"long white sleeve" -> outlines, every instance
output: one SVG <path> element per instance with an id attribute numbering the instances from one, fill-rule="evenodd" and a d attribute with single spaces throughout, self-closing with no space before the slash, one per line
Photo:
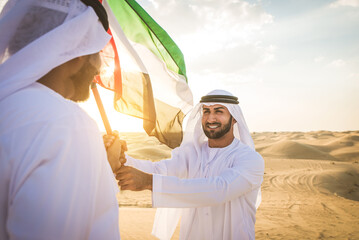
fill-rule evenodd
<path id="1" fill-rule="evenodd" d="M 240 164 L 224 171 L 218 176 L 206 178 L 188 179 L 181 179 L 171 176 L 153 175 L 153 207 L 174 207 L 179 208 L 200 207 L 217 205 L 231 200 L 260 187 L 263 178 L 264 165 L 262 157 L 258 157 L 251 160 L 247 161 L 248 165 L 244 165 Z"/>
<path id="2" fill-rule="evenodd" d="M 147 173 L 154 174 L 168 175 L 167 174 L 167 166 L 165 161 L 169 161 L 168 160 L 164 160 L 157 162 L 152 162 L 148 160 L 141 160 L 130 157 L 132 156 L 126 155 L 126 158 L 127 160 L 125 165 L 133 167 Z"/>
<path id="3" fill-rule="evenodd" d="M 156 162 L 152 162 L 147 160 L 139 160 L 126 155 L 127 161 L 125 165 L 134 167 L 144 172 L 152 174 L 158 174 L 166 176 L 175 176 L 183 178 L 187 175 L 187 165 L 183 160 L 182 158 L 177 158 L 175 153 L 176 149 L 172 151 L 172 156 L 175 156 L 170 159 L 167 159 Z"/>

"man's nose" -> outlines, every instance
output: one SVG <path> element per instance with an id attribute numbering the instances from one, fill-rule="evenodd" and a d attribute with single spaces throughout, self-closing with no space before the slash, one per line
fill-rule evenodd
<path id="1" fill-rule="evenodd" d="M 210 113 L 208 117 L 208 120 L 207 121 L 211 123 L 216 122 L 216 115 L 212 113 Z"/>

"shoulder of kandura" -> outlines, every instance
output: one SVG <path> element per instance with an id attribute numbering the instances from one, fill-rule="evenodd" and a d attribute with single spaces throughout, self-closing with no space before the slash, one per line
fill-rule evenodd
<path id="1" fill-rule="evenodd" d="M 236 161 L 247 162 L 247 161 L 252 162 L 258 163 L 259 164 L 264 163 L 264 161 L 261 155 L 254 149 L 242 143 L 238 143 L 240 144 L 237 144 L 236 148 L 232 153 L 233 156 Z"/>

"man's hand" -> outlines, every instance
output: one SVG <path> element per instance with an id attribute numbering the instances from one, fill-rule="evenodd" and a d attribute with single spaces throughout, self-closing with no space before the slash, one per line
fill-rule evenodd
<path id="1" fill-rule="evenodd" d="M 125 141 L 121 140 L 119 140 L 118 133 L 119 132 L 115 131 L 114 130 L 113 135 L 104 135 L 103 138 L 105 146 L 107 151 L 107 155 L 108 161 L 114 173 L 117 173 L 119 169 L 126 161 L 124 151 L 127 151 L 127 146 Z"/>
<path id="2" fill-rule="evenodd" d="M 147 190 L 151 190 L 152 192 L 152 186 L 153 178 L 152 174 L 149 174 L 141 171 L 135 168 L 130 167 L 126 166 L 122 166 L 117 173 L 116 179 L 119 180 L 119 186 L 121 186 L 121 190 L 129 190 L 136 191 Z"/>
<path id="3" fill-rule="evenodd" d="M 118 130 L 117 132 L 116 130 L 111 133 L 113 134 L 104 134 L 103 137 L 104 144 L 106 149 L 110 147 L 114 142 L 117 137 L 119 139 L 119 135 Z M 121 142 L 121 145 L 125 152 L 126 151 L 129 149 L 127 149 L 127 145 L 125 141 L 121 140 L 118 140 Z"/>

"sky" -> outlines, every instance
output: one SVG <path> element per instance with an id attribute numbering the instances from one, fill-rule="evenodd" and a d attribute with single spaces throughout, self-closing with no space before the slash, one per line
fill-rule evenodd
<path id="1" fill-rule="evenodd" d="M 187 71 L 188 83 L 193 93 L 195 104 L 204 95 L 214 89 L 226 89 L 239 98 L 241 107 L 251 132 L 276 131 L 312 131 L 319 130 L 342 131 L 359 129 L 359 0 L 295 0 L 252 0 L 248 1 L 236 0 L 138 0 L 139 4 L 162 26 L 177 44 L 184 55 Z M 115 122 L 118 131 L 141 131 L 142 124 L 140 120 L 121 117 L 119 122 L 119 113 L 112 113 L 112 109 L 108 109 L 110 122 Z M 93 109 L 89 113 L 95 118 L 99 118 Z M 92 98 L 89 104 L 94 104 Z"/>

